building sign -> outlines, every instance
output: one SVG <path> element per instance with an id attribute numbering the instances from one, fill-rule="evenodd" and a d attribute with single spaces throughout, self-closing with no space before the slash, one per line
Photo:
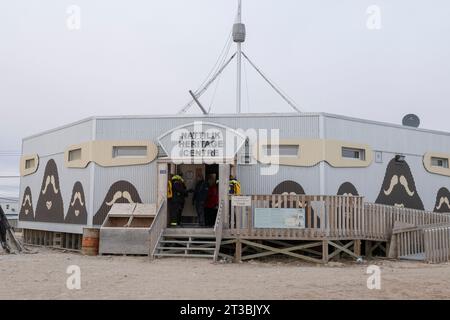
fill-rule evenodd
<path id="1" fill-rule="evenodd" d="M 305 229 L 305 209 L 300 208 L 296 209 L 282 208 L 255 208 L 254 223 L 254 228 L 282 228 L 280 229 L 290 228 L 288 229 L 294 228 Z"/>
<path id="2" fill-rule="evenodd" d="M 158 139 L 161 146 L 169 157 L 175 162 L 178 160 L 182 163 L 209 163 L 221 163 L 228 162 L 233 159 L 239 150 L 243 147 L 246 138 L 236 130 L 217 124 L 199 121 L 191 124 L 184 125 L 167 132 Z"/>
<path id="3" fill-rule="evenodd" d="M 232 196 L 231 200 L 232 206 L 237 207 L 251 207 L 251 202 L 252 204 L 251 197 L 252 196 Z"/>

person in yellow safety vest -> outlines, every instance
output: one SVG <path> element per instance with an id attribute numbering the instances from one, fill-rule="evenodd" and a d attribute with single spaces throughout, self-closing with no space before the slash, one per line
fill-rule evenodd
<path id="1" fill-rule="evenodd" d="M 240 195 L 241 193 L 241 187 L 240 183 L 235 177 L 231 176 L 230 175 L 229 184 L 229 194 L 232 195 Z"/>
<path id="2" fill-rule="evenodd" d="M 167 199 L 170 200 L 173 198 L 172 180 L 172 176 L 170 176 L 169 180 L 168 178 L 167 194 Z"/>
<path id="3" fill-rule="evenodd" d="M 171 225 L 181 225 L 182 215 L 185 203 L 185 199 L 187 196 L 187 191 L 185 183 L 181 175 L 174 175 L 170 180 L 168 184 L 168 195 L 170 210 Z"/>

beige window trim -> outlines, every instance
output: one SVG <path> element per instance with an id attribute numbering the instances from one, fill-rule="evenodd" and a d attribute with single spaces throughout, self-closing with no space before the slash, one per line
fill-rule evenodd
<path id="1" fill-rule="evenodd" d="M 152 141 L 115 141 L 97 140 L 95 141 L 91 141 L 76 145 L 73 145 L 66 149 L 65 154 L 65 165 L 69 168 L 86 168 L 91 161 L 103 167 L 112 167 L 136 165 L 141 165 L 150 163 L 157 158 L 158 150 L 157 146 Z M 134 156 L 126 157 L 127 156 L 114 157 L 113 154 L 114 147 L 147 147 L 147 155 L 138 157 Z M 81 159 L 69 161 L 69 152 L 77 149 L 81 149 Z"/>
<path id="2" fill-rule="evenodd" d="M 368 145 L 334 140 L 312 139 L 281 139 L 278 145 L 298 145 L 299 152 L 297 156 L 281 156 L 277 157 L 265 155 L 264 149 L 268 145 L 274 145 L 270 142 L 260 143 L 254 146 L 253 154 L 257 155 L 258 162 L 265 164 L 276 164 L 289 166 L 310 167 L 314 166 L 323 161 L 328 162 L 332 167 L 340 168 L 369 167 L 373 160 L 373 151 Z M 365 159 L 352 159 L 342 157 L 342 147 L 365 150 Z"/>
<path id="3" fill-rule="evenodd" d="M 30 175 L 36 172 L 39 166 L 39 156 L 36 154 L 32 154 L 34 155 L 25 155 L 21 156 L 20 167 L 20 174 L 21 176 L 25 176 Z M 26 168 L 26 162 L 30 160 L 34 160 L 34 166 L 29 168 Z"/>
<path id="4" fill-rule="evenodd" d="M 373 151 L 369 145 L 350 142 L 341 141 L 333 140 L 325 140 L 325 149 L 326 155 L 324 160 L 328 162 L 332 166 L 338 168 L 362 168 L 370 166 L 373 160 Z M 364 150 L 365 155 L 365 159 L 358 159 L 344 158 L 342 155 L 342 148 L 359 149 Z"/>
<path id="5" fill-rule="evenodd" d="M 450 177 L 450 168 L 446 168 L 432 165 L 432 158 L 437 158 L 448 159 L 448 160 L 450 164 L 450 154 L 431 152 L 429 152 L 424 155 L 423 159 L 423 163 L 426 170 L 431 173 Z"/>

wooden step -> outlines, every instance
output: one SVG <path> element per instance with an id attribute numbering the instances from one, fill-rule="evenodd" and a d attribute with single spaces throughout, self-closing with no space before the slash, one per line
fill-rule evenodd
<path id="1" fill-rule="evenodd" d="M 215 237 L 214 235 L 210 235 L 204 234 L 205 235 L 199 234 L 184 235 L 178 234 L 163 234 L 162 238 L 165 240 L 169 240 L 171 239 L 175 240 L 180 239 L 207 239 L 211 240 L 216 238 Z"/>
<path id="2" fill-rule="evenodd" d="M 214 245 L 217 243 L 214 241 L 198 241 L 180 240 L 164 240 L 166 239 L 162 240 L 161 239 L 160 243 L 169 244 L 209 244 Z"/>
<path id="3" fill-rule="evenodd" d="M 160 253 L 156 253 L 155 256 L 160 257 L 174 257 L 193 258 L 214 258 L 214 255 L 202 254 L 178 254 Z"/>
<path id="4" fill-rule="evenodd" d="M 214 251 L 215 249 L 216 248 L 193 247 L 157 247 L 158 250 L 168 250 L 185 251 Z"/>
<path id="5" fill-rule="evenodd" d="M 177 235 L 188 236 L 201 236 L 205 235 L 214 237 L 215 235 L 214 229 L 210 228 L 168 228 L 164 230 L 164 236 L 173 236 Z"/>

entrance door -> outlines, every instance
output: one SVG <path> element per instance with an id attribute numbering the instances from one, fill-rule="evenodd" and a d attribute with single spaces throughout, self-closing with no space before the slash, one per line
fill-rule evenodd
<path id="1" fill-rule="evenodd" d="M 182 222 L 185 224 L 197 224 L 197 214 L 194 206 L 192 202 L 193 198 L 193 189 L 194 191 L 199 176 L 205 177 L 205 165 L 201 164 L 183 164 L 178 166 L 177 167 L 177 172 L 182 174 L 186 185 L 186 189 L 191 192 L 188 193 L 188 197 L 186 199 L 182 217 Z"/>

